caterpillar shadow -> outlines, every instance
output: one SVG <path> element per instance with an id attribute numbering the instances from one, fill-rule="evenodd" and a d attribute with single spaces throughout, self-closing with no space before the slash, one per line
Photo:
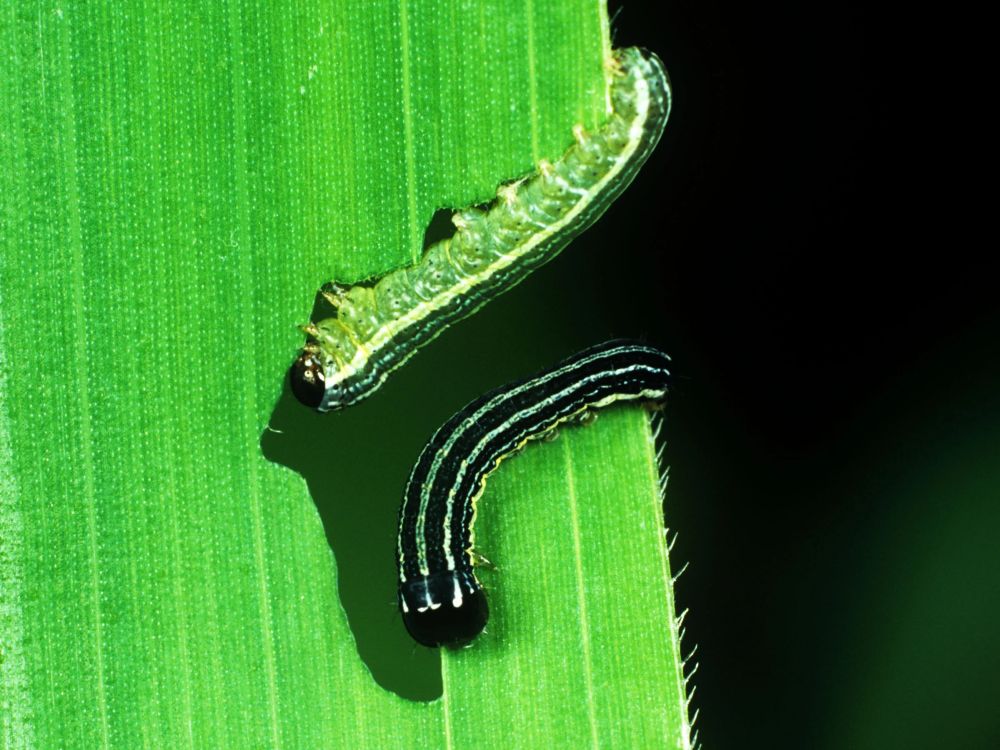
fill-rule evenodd
<path id="1" fill-rule="evenodd" d="M 336 560 L 339 598 L 355 638 L 358 653 L 378 684 L 411 700 L 436 700 L 442 693 L 438 652 L 416 645 L 403 628 L 396 604 L 396 573 L 395 558 L 397 513 L 402 491 L 413 460 L 432 431 L 434 417 L 421 418 L 420 411 L 391 380 L 375 397 L 342 412 L 321 414 L 300 404 L 291 392 L 287 380 L 270 419 L 270 428 L 261 435 L 260 445 L 265 458 L 298 472 L 306 481 Z"/>

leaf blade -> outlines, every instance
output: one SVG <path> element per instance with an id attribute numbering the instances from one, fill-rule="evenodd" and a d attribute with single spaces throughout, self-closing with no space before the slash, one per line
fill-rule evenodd
<path id="1" fill-rule="evenodd" d="M 18 707 L 2 725 L 8 746 L 295 747 L 416 746 L 444 734 L 443 702 L 416 705 L 383 692 L 360 663 L 336 590 L 337 576 L 319 519 L 300 478 L 262 459 L 259 444 L 315 286 L 328 278 L 358 279 L 413 259 L 433 208 L 487 199 L 498 183 L 528 170 L 538 155 L 558 156 L 575 121 L 595 126 L 603 115 L 603 55 L 608 41 L 601 2 L 465 4 L 448 0 L 388 4 L 278 7 L 248 0 L 224 5 L 146 3 L 132 12 L 106 7 L 8 6 L 0 34 L 8 65 L 1 73 L 3 221 L 0 266 L 0 439 L 3 551 L 4 628 L 3 703 Z M 399 103 L 403 15 L 407 15 L 413 96 L 410 121 Z M 456 19 L 452 28 L 438 28 L 441 15 Z"/>

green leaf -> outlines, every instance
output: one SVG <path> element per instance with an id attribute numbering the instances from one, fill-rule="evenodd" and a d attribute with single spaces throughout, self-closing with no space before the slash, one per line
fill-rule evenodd
<path id="1" fill-rule="evenodd" d="M 443 696 L 432 703 L 403 700 L 371 679 L 338 599 L 338 575 L 319 515 L 300 476 L 264 458 L 260 448 L 317 287 L 327 279 L 355 280 L 417 259 L 434 209 L 488 200 L 498 184 L 563 151 L 574 123 L 599 126 L 604 112 L 607 18 L 600 0 L 287 4 L 240 0 L 227 3 L 146 3 L 123 7 L 12 3 L 0 11 L 0 621 L 0 732 L 4 747 L 390 747 L 687 746 L 687 719 L 657 481 L 647 422 L 640 410 L 618 410 L 503 465 L 482 500 L 478 536 L 500 567 L 483 573 L 495 613 L 488 632 L 472 649 L 442 655 Z M 371 597 L 389 601 L 394 592 L 373 585 Z"/>
<path id="2" fill-rule="evenodd" d="M 655 447 L 642 408 L 604 411 L 593 426 L 566 429 L 553 445 L 531 445 L 520 457 L 502 465 L 480 502 L 477 545 L 495 552 L 498 571 L 481 573 L 495 606 L 482 646 L 444 654 L 445 698 L 455 708 L 454 733 L 472 745 L 477 737 L 504 737 L 495 746 L 544 747 L 562 743 L 570 747 L 688 747 L 687 710 L 670 573 L 668 567 Z M 516 736 L 508 737 L 510 717 L 531 717 L 529 721 L 515 722 Z"/>

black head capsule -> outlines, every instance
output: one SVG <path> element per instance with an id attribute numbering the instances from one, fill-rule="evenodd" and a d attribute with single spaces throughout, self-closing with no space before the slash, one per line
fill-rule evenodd
<path id="1" fill-rule="evenodd" d="M 454 572 L 444 572 L 401 584 L 399 594 L 403 622 L 411 637 L 424 646 L 457 648 L 467 645 L 484 629 L 489 617 L 489 610 L 486 596 L 482 589 L 467 582 L 463 585 Z"/>
<path id="2" fill-rule="evenodd" d="M 319 408 L 323 401 L 325 393 L 325 378 L 322 364 L 317 355 L 311 352 L 304 350 L 295 361 L 290 370 L 290 384 L 293 393 L 302 404 L 312 408 Z"/>

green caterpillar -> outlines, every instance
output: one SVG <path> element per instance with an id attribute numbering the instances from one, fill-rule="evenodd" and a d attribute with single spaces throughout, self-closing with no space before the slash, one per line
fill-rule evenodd
<path id="1" fill-rule="evenodd" d="M 471 314 L 494 297 L 521 281 L 531 270 L 552 259 L 577 235 L 595 222 L 628 185 L 659 141 L 670 111 L 670 87 L 666 72 L 658 56 L 635 47 L 614 51 L 610 92 L 611 112 L 602 129 L 593 135 L 576 126 L 573 145 L 554 163 L 542 162 L 535 174 L 498 188 L 496 201 L 486 210 L 468 209 L 454 215 L 455 235 L 430 247 L 417 264 L 395 270 L 371 282 L 346 287 L 334 286 L 325 295 L 336 311 L 334 316 L 306 326 L 310 338 L 291 370 L 292 390 L 300 401 L 323 412 L 352 405 L 375 391 L 393 371 L 452 323 Z"/>

